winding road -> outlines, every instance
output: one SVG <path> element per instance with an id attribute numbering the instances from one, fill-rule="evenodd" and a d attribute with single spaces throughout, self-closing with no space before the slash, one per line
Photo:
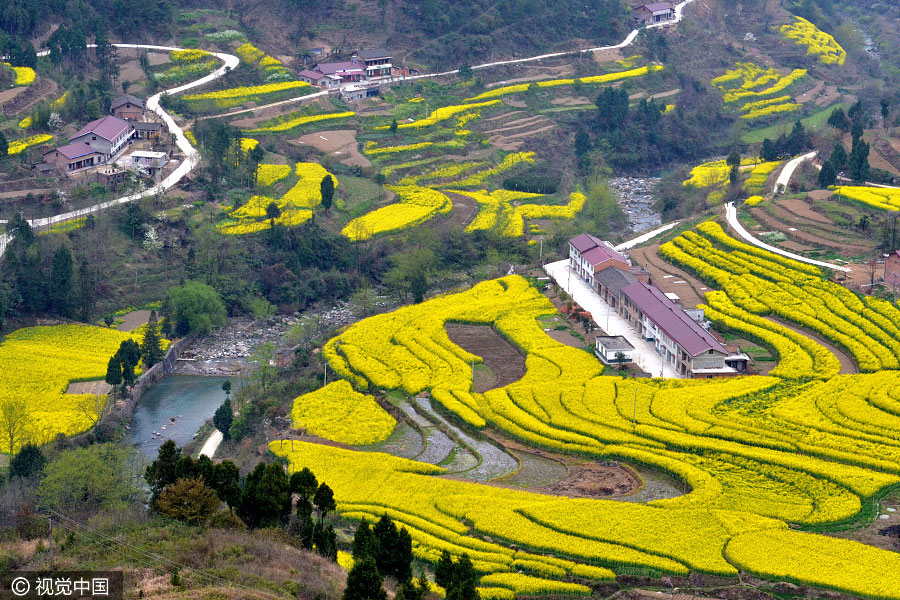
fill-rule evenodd
<path id="1" fill-rule="evenodd" d="M 155 94 L 147 100 L 147 107 L 158 115 L 176 137 L 176 145 L 186 156 L 186 160 L 158 185 L 147 190 L 84 208 L 48 217 L 28 220 L 32 227 L 44 227 L 89 215 L 109 208 L 163 192 L 174 186 L 199 163 L 200 157 L 199 153 L 186 138 L 183 131 L 174 120 L 160 105 L 160 99 L 163 94 L 175 94 L 203 85 L 220 77 L 240 64 L 237 56 L 224 53 L 211 53 L 225 63 L 213 72 L 195 81 Z M 574 51 L 544 54 L 525 58 L 491 62 L 472 66 L 473 71 L 501 66 L 531 62 L 573 54 L 624 48 L 632 44 L 639 34 L 641 29 L 635 29 L 621 42 L 614 45 L 597 47 Z M 320 92 L 232 113 L 226 115 L 239 114 L 300 101 L 305 101 L 324 96 L 337 90 L 324 90 Z M 402 77 L 381 79 L 378 83 L 390 83 L 445 76 L 460 73 L 457 69 L 443 72 Z M 683 9 L 695 0 L 685 0 L 675 6 L 675 19 L 646 26 L 647 29 L 665 27 L 676 24 L 683 19 Z M 166 46 L 135 44 L 113 44 L 116 48 L 153 50 L 167 52 L 184 48 Z M 0 258 L 4 254 L 6 247 L 12 238 L 10 234 L 0 232 Z M 38 53 L 38 57 L 49 55 L 49 49 Z M 91 43 L 88 48 L 97 47 Z"/>

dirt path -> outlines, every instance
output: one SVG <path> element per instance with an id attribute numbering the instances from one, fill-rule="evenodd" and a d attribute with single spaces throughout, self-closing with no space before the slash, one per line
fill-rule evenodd
<path id="1" fill-rule="evenodd" d="M 450 192 L 443 192 L 452 200 L 453 208 L 449 218 L 454 223 L 462 227 L 466 227 L 472 220 L 475 216 L 479 207 L 477 202 L 472 198 L 462 195 Z"/>
<path id="2" fill-rule="evenodd" d="M 779 318 L 769 316 L 765 318 L 780 325 L 815 341 L 827 349 L 838 358 L 841 365 L 840 374 L 850 374 L 859 373 L 859 369 L 851 356 L 828 340 L 808 330 Z"/>
<path id="3" fill-rule="evenodd" d="M 145 324 L 149 321 L 150 315 L 150 310 L 137 310 L 125 314 L 122 318 L 122 323 L 117 326 L 118 331 L 132 331 Z"/>
<path id="4" fill-rule="evenodd" d="M 811 234 L 785 224 L 768 215 L 763 209 L 755 208 L 750 211 L 753 216 L 764 225 L 772 228 L 785 234 L 787 237 L 818 246 L 824 246 L 850 254 L 860 254 L 870 251 L 868 247 L 856 246 L 827 240 L 821 236 Z"/>
<path id="5" fill-rule="evenodd" d="M 475 391 L 479 393 L 513 383 L 521 379 L 525 373 L 525 358 L 516 348 L 489 326 L 454 324 L 446 324 L 446 329 L 451 340 L 465 350 L 482 358 L 485 366 L 490 369 L 492 376 L 484 379 L 481 384 L 475 386 Z"/>
<path id="6" fill-rule="evenodd" d="M 66 391 L 67 394 L 105 395 L 111 391 L 112 386 L 104 381 L 100 380 L 98 381 L 78 382 L 70 384 Z"/>
<path id="7" fill-rule="evenodd" d="M 778 201 L 778 204 L 790 212 L 802 218 L 821 223 L 830 225 L 834 225 L 833 221 L 826 216 L 813 210 L 809 203 L 799 198 L 788 198 Z"/>
<path id="8" fill-rule="evenodd" d="M 822 90 L 824 86 L 824 82 L 820 79 L 813 88 L 806 92 L 796 97 L 796 102 L 803 104 L 803 103 L 807 103 L 815 99 Z"/>
<path id="9" fill-rule="evenodd" d="M 666 293 L 674 293 L 679 296 L 682 307 L 686 309 L 692 309 L 702 302 L 705 294 L 710 289 L 694 276 L 683 270 L 668 263 L 657 254 L 659 243 L 652 246 L 630 250 L 629 255 L 633 262 L 646 268 L 650 273 L 653 284 Z"/>

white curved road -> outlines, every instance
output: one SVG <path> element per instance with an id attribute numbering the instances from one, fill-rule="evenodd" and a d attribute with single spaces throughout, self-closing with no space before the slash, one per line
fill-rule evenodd
<path id="1" fill-rule="evenodd" d="M 223 435 L 217 428 L 205 442 L 198 455 L 205 455 L 212 459 L 218 447 L 223 440 Z"/>
<path id="2" fill-rule="evenodd" d="M 748 242 L 756 246 L 776 254 L 801 262 L 839 271 L 850 272 L 851 269 L 831 263 L 807 258 L 797 254 L 789 252 L 763 242 L 749 233 L 738 220 L 736 207 L 732 201 L 725 204 L 726 219 L 730 227 L 741 237 Z"/>
<path id="3" fill-rule="evenodd" d="M 161 108 L 159 101 L 162 94 L 176 94 L 205 84 L 221 76 L 239 64 L 238 56 L 222 53 L 211 53 L 225 64 L 213 72 L 195 81 L 156 94 L 147 100 L 147 107 L 157 113 L 176 137 L 176 144 L 181 151 L 185 153 L 186 160 L 158 185 L 148 190 L 81 209 L 43 218 L 28 220 L 32 227 L 42 227 L 82 217 L 114 206 L 123 204 L 167 190 L 175 185 L 200 162 L 199 153 L 189 142 L 172 117 Z M 575 52 L 558 52 L 523 58 L 486 63 L 470 67 L 474 70 L 535 61 L 563 56 Z M 631 45 L 640 33 L 640 28 L 630 32 L 622 42 L 614 45 L 584 49 L 576 52 L 583 53 L 623 48 Z M 694 0 L 684 0 L 675 6 L 676 19 L 646 26 L 647 29 L 666 27 L 680 22 L 683 18 L 683 9 Z M 437 73 L 394 78 L 379 80 L 387 83 L 398 81 L 408 81 L 457 74 L 459 69 Z M 162 51 L 180 50 L 184 48 L 153 45 L 131 44 L 112 44 L 119 48 L 142 49 Z M 304 101 L 326 95 L 331 91 L 324 91 L 250 109 L 254 110 L 281 105 L 297 101 Z M 5 233 L 0 233 L 0 258 L 4 254 L 7 244 L 12 240 L 11 236 Z M 41 57 L 49 54 L 49 49 L 36 54 Z M 239 114 L 250 110 L 246 110 L 227 114 Z"/>
<path id="4" fill-rule="evenodd" d="M 814 151 L 795 158 L 788 162 L 782 170 L 777 179 L 775 185 L 775 189 L 776 193 L 786 190 L 790 181 L 794 173 L 800 164 L 808 160 L 813 160 L 818 153 Z"/>

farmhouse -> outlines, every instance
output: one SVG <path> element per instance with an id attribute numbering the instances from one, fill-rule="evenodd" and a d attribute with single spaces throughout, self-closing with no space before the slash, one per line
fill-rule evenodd
<path id="1" fill-rule="evenodd" d="M 644 26 L 662 22 L 671 21 L 675 20 L 675 9 L 667 2 L 660 2 L 639 6 L 632 11 L 632 20 L 635 26 Z"/>
<path id="2" fill-rule="evenodd" d="M 105 159 L 103 155 L 88 144 L 83 142 L 77 142 L 47 151 L 42 155 L 43 165 L 47 165 L 54 169 L 67 173 L 72 172 L 103 163 Z"/>
<path id="3" fill-rule="evenodd" d="M 130 157 L 132 166 L 144 171 L 157 178 L 161 175 L 163 168 L 168 163 L 168 158 L 165 152 L 137 150 L 131 153 Z"/>
<path id="4" fill-rule="evenodd" d="M 733 376 L 738 372 L 726 365 L 725 360 L 731 353 L 700 324 L 688 315 L 681 307 L 654 286 L 639 281 L 622 288 L 619 314 L 646 340 L 652 342 L 659 355 L 682 376 L 693 378 L 711 378 L 715 376 Z"/>
<path id="5" fill-rule="evenodd" d="M 305 69 L 298 74 L 298 78 L 302 81 L 327 89 L 329 89 L 340 86 L 342 80 L 340 76 L 336 75 L 328 75 L 316 70 Z"/>
<path id="6" fill-rule="evenodd" d="M 589 234 L 582 234 L 570 240 L 570 268 L 594 289 L 598 289 L 594 278 L 596 274 L 608 267 L 613 267 L 627 272 L 630 266 L 626 257 L 622 254 L 614 250 L 610 243 L 599 239 Z"/>
<path id="7" fill-rule="evenodd" d="M 139 139 L 145 139 L 150 140 L 159 139 L 162 129 L 162 124 L 158 122 L 140 121 L 128 121 L 134 129 L 134 138 Z"/>
<path id="8" fill-rule="evenodd" d="M 340 78 L 341 83 L 351 83 L 360 81 L 363 77 L 365 73 L 364 65 L 357 62 L 337 62 L 335 63 L 320 63 L 315 66 L 313 70 L 321 73 L 324 75 L 331 75 Z"/>
<path id="9" fill-rule="evenodd" d="M 622 363 L 627 363 L 632 362 L 634 347 L 624 336 L 598 336 L 595 341 L 595 353 L 606 365 L 617 364 L 621 358 Z"/>
<path id="10" fill-rule="evenodd" d="M 103 161 L 107 161 L 120 151 L 134 134 L 134 128 L 126 120 L 113 116 L 106 116 L 89 123 L 69 139 L 70 144 L 76 144 L 82 141 L 104 156 Z"/>
<path id="11" fill-rule="evenodd" d="M 895 251 L 886 256 L 885 262 L 884 281 L 886 286 L 890 286 L 894 288 L 900 288 L 900 251 Z"/>
<path id="12" fill-rule="evenodd" d="M 145 104 L 143 100 L 133 95 L 125 94 L 116 98 L 111 102 L 110 109 L 112 115 L 121 119 L 139 121 L 143 120 L 145 113 Z"/>
<path id="13" fill-rule="evenodd" d="M 386 49 L 382 48 L 371 50 L 361 50 L 353 56 L 364 62 L 365 68 L 365 76 L 369 78 L 387 76 L 391 75 L 392 62 L 392 56 Z"/>

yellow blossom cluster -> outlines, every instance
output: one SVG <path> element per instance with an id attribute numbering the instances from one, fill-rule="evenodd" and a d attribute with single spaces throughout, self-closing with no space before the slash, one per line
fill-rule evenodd
<path id="1" fill-rule="evenodd" d="M 316 115 L 307 115 L 294 117 L 268 125 L 248 130 L 248 133 L 274 133 L 288 131 L 306 124 L 332 120 L 348 118 L 353 116 L 357 113 L 350 111 L 331 113 Z"/>
<path id="2" fill-rule="evenodd" d="M 2 63 L 13 70 L 15 74 L 15 78 L 14 85 L 19 86 L 27 86 L 34 82 L 36 75 L 34 69 L 27 67 L 18 67 L 10 65 L 10 63 Z"/>
<path id="3" fill-rule="evenodd" d="M 630 70 L 574 79 L 564 79 L 546 80 L 534 82 L 539 88 L 544 88 L 573 85 L 577 82 L 583 84 L 598 84 L 609 83 L 626 79 L 644 76 L 649 73 L 661 71 L 663 67 L 659 65 L 651 65 Z M 467 100 L 468 101 L 478 101 L 483 99 L 500 97 L 509 94 L 526 92 L 532 83 L 523 83 L 491 89 Z"/>
<path id="4" fill-rule="evenodd" d="M 240 105 L 248 101 L 273 101 L 286 95 L 290 96 L 299 90 L 312 87 L 308 83 L 299 81 L 286 81 L 253 86 L 244 86 L 215 91 L 187 95 L 182 98 L 197 109 L 225 109 Z"/>
<path id="5" fill-rule="evenodd" d="M 834 40 L 833 36 L 822 31 L 809 21 L 799 16 L 795 16 L 795 23 L 781 26 L 780 31 L 787 39 L 792 40 L 798 45 L 807 47 L 806 55 L 815 56 L 824 64 L 832 64 L 843 65 L 846 59 L 846 51 Z"/>
<path id="6" fill-rule="evenodd" d="M 861 186 L 834 186 L 828 189 L 832 189 L 840 197 L 845 197 L 864 205 L 871 207 L 894 212 L 900 211 L 900 190 L 889 188 L 885 188 Z"/>
<path id="7" fill-rule="evenodd" d="M 433 189 L 416 185 L 387 186 L 401 198 L 399 202 L 382 207 L 350 221 L 340 233 L 352 241 L 361 241 L 383 233 L 398 231 L 421 223 L 437 215 L 449 212 L 452 208 L 452 204 L 447 196 Z"/>
<path id="8" fill-rule="evenodd" d="M 373 444 L 385 440 L 390 436 L 396 425 L 396 420 L 381 407 L 372 396 L 356 392 L 346 380 L 338 380 L 316 391 L 300 396 L 294 400 L 291 416 L 295 427 L 303 428 L 314 435 L 338 442 L 353 445 Z"/>
<path id="9" fill-rule="evenodd" d="M 7 154 L 11 155 L 18 154 L 30 147 L 37 145 L 42 144 L 51 140 L 54 136 L 47 134 L 39 134 L 10 142 L 8 146 Z"/>

